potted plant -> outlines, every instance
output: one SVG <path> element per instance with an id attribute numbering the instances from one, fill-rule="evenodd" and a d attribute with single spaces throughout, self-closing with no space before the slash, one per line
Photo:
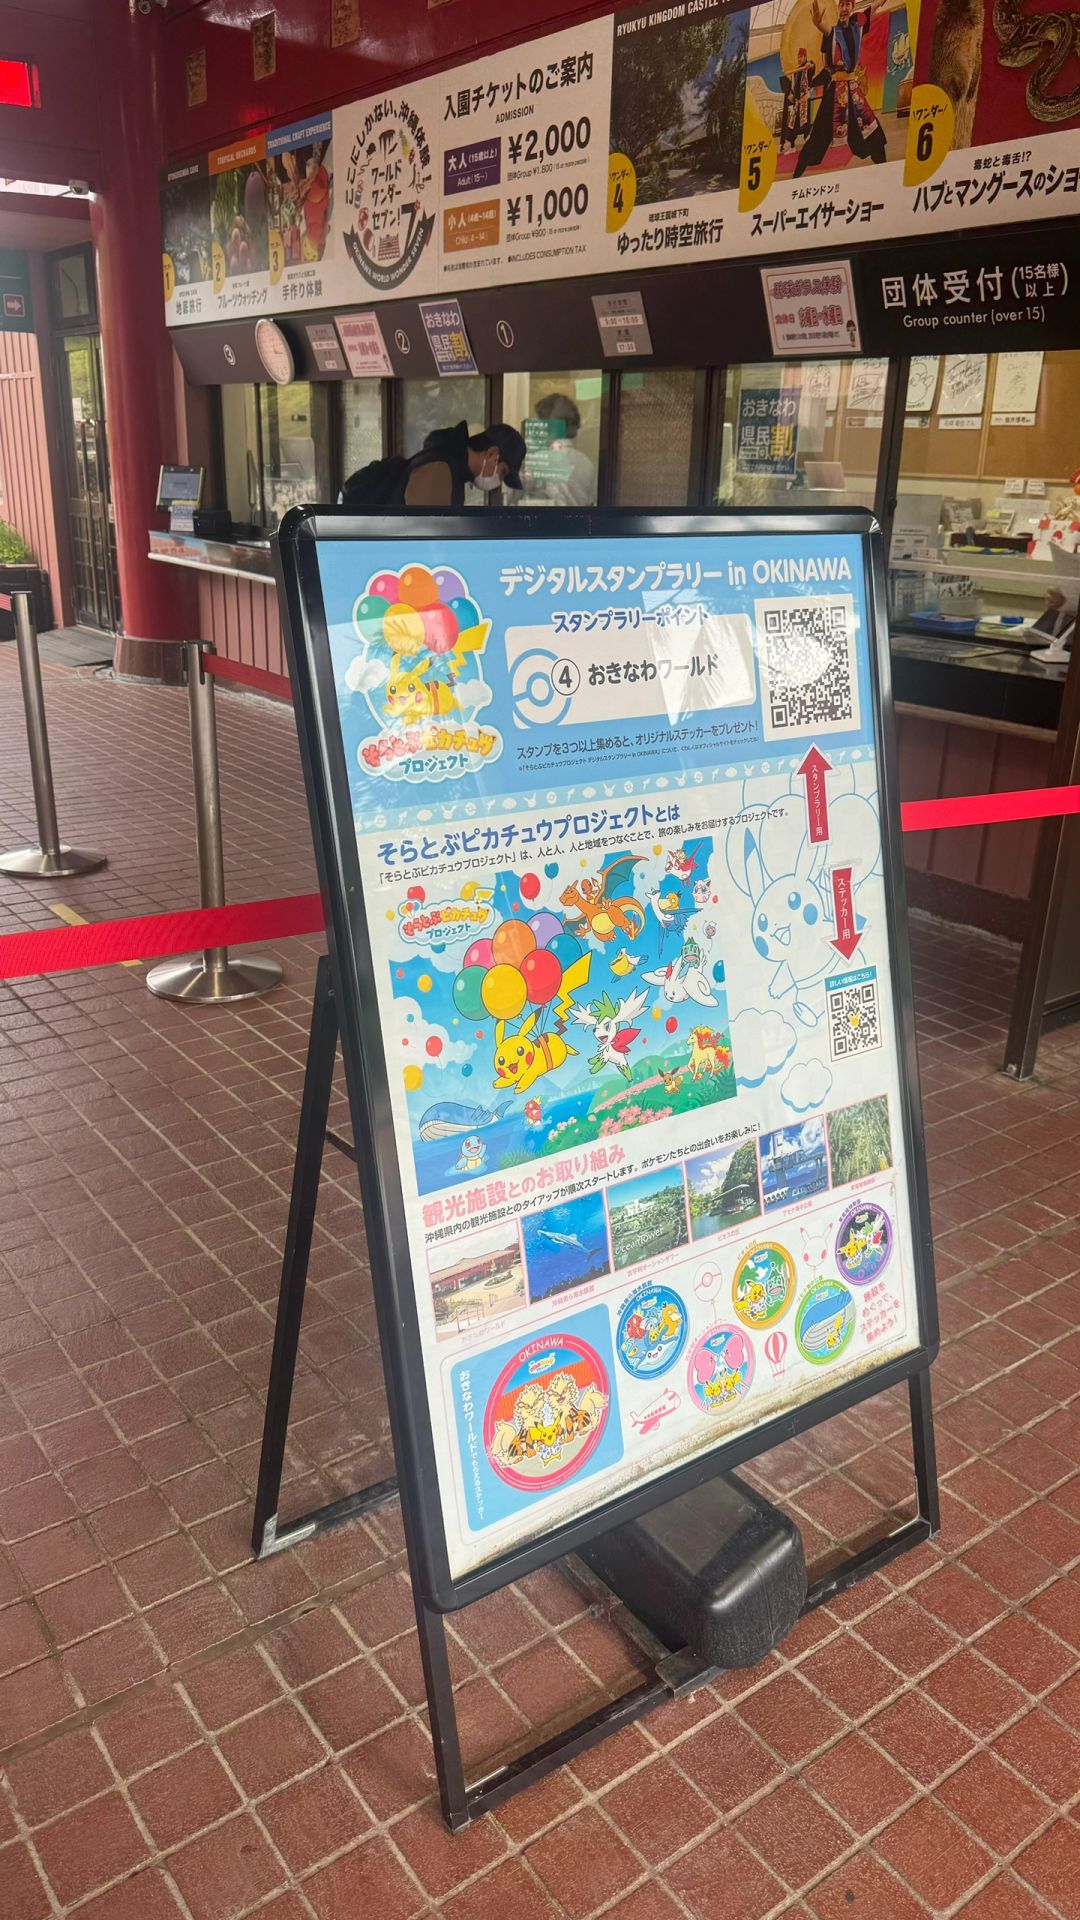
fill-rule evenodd
<path id="1" fill-rule="evenodd" d="M 52 626 L 52 614 L 48 575 L 35 565 L 33 552 L 18 531 L 0 518 L 0 594 L 7 595 L 15 591 L 28 591 L 33 595 L 35 623 L 39 632 Z M 0 606 L 0 639 L 13 639 L 15 630 L 13 614 Z"/>

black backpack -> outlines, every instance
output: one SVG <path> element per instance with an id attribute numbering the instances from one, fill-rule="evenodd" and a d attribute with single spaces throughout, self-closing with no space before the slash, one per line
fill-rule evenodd
<path id="1" fill-rule="evenodd" d="M 411 462 L 402 455 L 392 455 L 370 462 L 347 479 L 342 490 L 341 504 L 351 511 L 402 504 L 405 487 Z"/>

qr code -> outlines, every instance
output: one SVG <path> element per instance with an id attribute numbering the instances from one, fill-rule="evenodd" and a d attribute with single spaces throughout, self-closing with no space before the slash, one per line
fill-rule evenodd
<path id="1" fill-rule="evenodd" d="M 854 613 L 851 595 L 758 601 L 756 609 L 763 691 L 764 735 L 772 739 L 809 732 L 820 734 L 850 729 L 858 723 L 858 695 L 854 653 Z"/>
<path id="2" fill-rule="evenodd" d="M 827 1006 L 831 1057 L 835 1060 L 881 1048 L 880 1016 L 876 978 L 870 977 L 857 982 L 827 988 Z"/>

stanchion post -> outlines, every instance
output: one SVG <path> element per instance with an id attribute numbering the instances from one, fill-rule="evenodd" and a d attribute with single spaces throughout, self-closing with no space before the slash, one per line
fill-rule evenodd
<path id="1" fill-rule="evenodd" d="M 225 906 L 225 892 L 218 755 L 213 680 L 204 667 L 204 652 L 211 650 L 200 640 L 185 644 L 201 906 L 205 908 Z M 208 948 L 198 955 L 163 961 L 147 974 L 147 986 L 155 995 L 194 1004 L 234 1003 L 252 998 L 279 985 L 284 975 L 278 963 L 263 955 L 245 955 L 241 960 L 232 960 L 226 947 Z"/>
<path id="2" fill-rule="evenodd" d="M 105 854 L 67 847 L 60 842 L 56 810 L 37 636 L 31 594 L 20 590 L 11 595 L 39 842 L 38 846 L 0 854 L 0 873 L 35 878 L 74 876 L 94 871 L 107 864 Z"/>

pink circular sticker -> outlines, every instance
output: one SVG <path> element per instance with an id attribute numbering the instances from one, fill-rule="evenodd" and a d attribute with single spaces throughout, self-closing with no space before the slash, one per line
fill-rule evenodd
<path id="1" fill-rule="evenodd" d="M 747 1333 L 741 1328 L 728 1324 L 721 1324 L 713 1327 L 700 1337 L 690 1355 L 688 1366 L 688 1385 L 692 1399 L 700 1410 L 709 1414 L 719 1414 L 746 1394 L 752 1384 L 755 1362 L 753 1346 Z"/>

